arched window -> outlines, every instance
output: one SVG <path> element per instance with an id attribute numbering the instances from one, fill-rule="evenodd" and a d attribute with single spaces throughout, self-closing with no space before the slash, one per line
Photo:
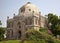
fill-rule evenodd
<path id="1" fill-rule="evenodd" d="M 36 16 L 35 20 L 35 24 L 38 25 L 38 18 Z"/>
<path id="2" fill-rule="evenodd" d="M 31 25 L 33 20 L 32 19 L 31 17 L 30 19 L 30 25 Z"/>
<path id="3" fill-rule="evenodd" d="M 13 30 L 11 30 L 11 37 L 13 37 Z"/>
<path id="4" fill-rule="evenodd" d="M 17 24 L 20 29 L 21 27 L 21 23 L 19 21 L 18 24 Z"/>
<path id="5" fill-rule="evenodd" d="M 12 23 L 12 28 L 13 26 L 13 21 Z"/>
<path id="6" fill-rule="evenodd" d="M 7 28 L 10 28 L 10 22 L 7 22 Z"/>
<path id="7" fill-rule="evenodd" d="M 28 22 L 27 24 L 28 20 L 26 19 L 25 18 L 25 23 L 27 26 Z"/>
<path id="8" fill-rule="evenodd" d="M 33 12 L 34 14 L 34 11 Z"/>
<path id="9" fill-rule="evenodd" d="M 35 24 L 37 24 L 37 17 L 35 20 Z"/>

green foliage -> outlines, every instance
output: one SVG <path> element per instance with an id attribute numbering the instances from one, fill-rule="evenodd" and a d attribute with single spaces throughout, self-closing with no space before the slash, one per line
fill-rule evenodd
<path id="1" fill-rule="evenodd" d="M 51 23 L 51 25 L 49 25 L 51 28 L 52 33 L 56 36 L 56 35 L 60 35 L 60 20 L 57 15 L 52 15 L 54 14 L 50 13 L 47 15 L 48 23 Z"/>
<path id="2" fill-rule="evenodd" d="M 54 37 L 54 36 L 48 33 L 47 29 L 45 28 L 40 28 L 40 30 L 38 31 L 34 30 L 30 30 L 26 32 L 25 40 L 29 40 L 28 41 L 27 43 L 29 42 L 32 43 L 54 43 L 58 42 L 59 43 L 60 41 L 59 41 L 52 37 Z M 26 43 L 26 41 L 24 42 Z M 32 40 L 32 41 L 31 42 L 31 40 Z"/>
<path id="3" fill-rule="evenodd" d="M 0 41 L 4 39 L 5 28 L 0 27 Z"/>
<path id="4" fill-rule="evenodd" d="M 49 39 L 51 43 L 53 40 L 52 39 L 52 35 L 48 34 L 46 29 L 41 29 L 40 31 L 32 30 L 33 31 L 28 31 L 26 34 L 25 40 L 29 40 L 38 41 L 42 43 L 47 43 L 48 42 L 49 43 Z M 35 41 L 35 43 L 36 43 L 36 42 Z"/>
<path id="5" fill-rule="evenodd" d="M 41 27 L 39 30 L 41 32 L 48 33 L 48 29 L 46 28 Z"/>

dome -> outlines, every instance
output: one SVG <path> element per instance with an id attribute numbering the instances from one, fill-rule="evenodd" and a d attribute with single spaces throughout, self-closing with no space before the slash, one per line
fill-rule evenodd
<path id="1" fill-rule="evenodd" d="M 39 9 L 36 7 L 38 6 L 36 6 L 30 2 L 28 2 L 28 3 L 22 6 L 19 10 L 19 15 L 23 14 L 28 15 L 36 14 L 37 16 L 39 13 Z"/>

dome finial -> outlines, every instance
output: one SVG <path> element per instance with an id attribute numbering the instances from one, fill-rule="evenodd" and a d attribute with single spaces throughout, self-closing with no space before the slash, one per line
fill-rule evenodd
<path id="1" fill-rule="evenodd" d="M 30 4 L 32 2 L 27 2 L 27 4 Z"/>
<path id="2" fill-rule="evenodd" d="M 15 13 L 13 14 L 14 16 L 15 18 Z"/>
<path id="3" fill-rule="evenodd" d="M 7 16 L 7 21 L 9 18 L 9 16 Z"/>

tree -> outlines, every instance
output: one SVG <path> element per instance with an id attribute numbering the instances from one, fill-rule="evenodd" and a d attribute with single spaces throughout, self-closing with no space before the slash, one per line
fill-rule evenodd
<path id="1" fill-rule="evenodd" d="M 54 14 L 50 13 L 47 15 L 48 23 L 49 25 L 51 23 L 50 27 L 52 32 L 55 36 L 58 35 L 60 35 L 60 20 L 57 15 L 52 15 Z"/>
<path id="2" fill-rule="evenodd" d="M 0 41 L 4 39 L 5 28 L 0 27 Z"/>
<path id="3" fill-rule="evenodd" d="M 60 17 L 58 20 L 58 24 L 56 26 L 57 30 L 57 34 L 59 34 L 60 36 Z"/>
<path id="4" fill-rule="evenodd" d="M 4 39 L 5 28 L 1 27 L 0 28 L 0 41 Z M 1 20 L 0 21 L 0 25 L 2 25 Z"/>

